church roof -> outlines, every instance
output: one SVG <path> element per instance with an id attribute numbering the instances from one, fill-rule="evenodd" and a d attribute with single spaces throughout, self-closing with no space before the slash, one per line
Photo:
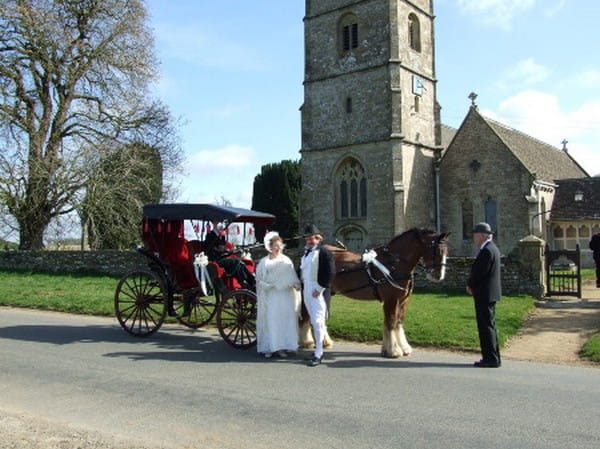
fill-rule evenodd
<path id="1" fill-rule="evenodd" d="M 447 149 L 458 130 L 457 129 L 444 124 L 441 124 L 441 145 L 443 148 L 443 152 Z"/>
<path id="2" fill-rule="evenodd" d="M 541 141 L 515 129 L 509 127 L 501 123 L 483 116 L 477 112 L 480 116 L 490 127 L 494 132 L 504 143 L 507 147 L 521 162 L 530 173 L 535 174 L 536 178 L 542 180 L 550 182 L 562 179 L 590 177 L 588 173 L 566 152 Z"/>
<path id="3" fill-rule="evenodd" d="M 552 206 L 551 215 L 552 220 L 600 220 L 600 177 L 591 177 L 589 178 L 565 179 L 556 181 L 558 185 Z M 582 193 L 582 201 L 577 201 L 574 200 L 576 193 Z"/>

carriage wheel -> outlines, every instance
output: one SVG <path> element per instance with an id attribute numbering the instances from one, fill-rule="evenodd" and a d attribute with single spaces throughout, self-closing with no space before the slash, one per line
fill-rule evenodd
<path id="1" fill-rule="evenodd" d="M 249 290 L 241 289 L 230 292 L 223 298 L 218 308 L 217 315 L 217 324 L 219 332 L 222 337 L 227 343 L 236 348 L 245 349 L 250 347 L 256 344 L 256 297 L 255 293 Z"/>
<path id="2" fill-rule="evenodd" d="M 199 288 L 186 290 L 181 294 L 173 297 L 173 305 L 178 321 L 187 327 L 196 329 L 205 325 L 211 321 L 216 314 L 220 299 L 220 294 L 218 291 L 212 292 L 203 297 Z M 189 314 L 184 316 L 185 302 L 189 302 Z"/>
<path id="3" fill-rule="evenodd" d="M 160 328 L 166 316 L 167 308 L 166 296 L 162 281 L 157 274 L 147 270 L 135 270 L 124 275 L 118 283 L 115 294 L 115 314 L 123 329 L 134 336 L 144 337 L 152 334 Z"/>

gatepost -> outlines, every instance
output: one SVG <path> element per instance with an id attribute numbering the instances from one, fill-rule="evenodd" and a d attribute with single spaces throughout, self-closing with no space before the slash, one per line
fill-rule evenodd
<path id="1" fill-rule="evenodd" d="M 527 289 L 533 295 L 538 298 L 544 297 L 547 290 L 547 284 L 544 260 L 544 253 L 545 241 L 533 235 L 529 235 L 519 241 L 520 265 L 520 270 L 524 280 L 529 285 Z"/>

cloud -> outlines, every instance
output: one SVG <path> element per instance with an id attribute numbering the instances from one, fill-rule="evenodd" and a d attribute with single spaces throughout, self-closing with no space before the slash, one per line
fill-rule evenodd
<path id="1" fill-rule="evenodd" d="M 537 63 L 531 57 L 520 61 L 514 66 L 506 70 L 501 76 L 498 85 L 501 88 L 513 87 L 517 81 L 522 86 L 530 86 L 535 85 L 547 79 L 551 75 L 551 70 L 547 67 Z"/>
<path id="2" fill-rule="evenodd" d="M 203 24 L 198 23 L 183 25 L 179 24 L 175 25 L 163 23 L 156 28 L 155 34 L 162 59 L 178 59 L 186 64 L 201 67 L 216 68 L 237 71 L 262 71 L 268 67 L 267 60 L 255 49 L 243 43 L 223 37 L 231 34 L 226 30 L 212 31 Z"/>
<path id="3" fill-rule="evenodd" d="M 572 81 L 569 81 L 569 84 L 577 89 L 586 88 L 596 88 L 600 87 L 600 70 L 596 69 L 587 69 L 578 74 L 573 77 Z"/>
<path id="4" fill-rule="evenodd" d="M 544 12 L 544 13 L 546 17 L 551 18 L 555 17 L 556 15 L 560 13 L 560 11 L 564 9 L 567 3 L 567 0 L 558 0 L 554 3 L 552 3 L 548 2 L 543 5 L 548 7 L 547 8 Z"/>
<path id="5" fill-rule="evenodd" d="M 482 113 L 531 136 L 561 149 L 564 138 L 568 141 L 567 147 L 570 153 L 575 159 L 589 174 L 594 175 L 600 173 L 600 119 L 600 99 L 593 99 L 570 112 L 566 112 L 562 109 L 557 97 L 547 93 L 534 90 L 526 90 L 502 101 L 495 110 Z"/>
<path id="6" fill-rule="evenodd" d="M 510 30 L 513 18 L 522 12 L 532 8 L 535 4 L 536 0 L 456 0 L 458 6 L 463 12 L 472 16 L 477 20 L 485 24 L 497 27 L 504 30 Z"/>
<path id="7" fill-rule="evenodd" d="M 204 149 L 198 151 L 187 158 L 186 165 L 190 171 L 199 170 L 206 170 L 207 167 L 218 168 L 237 169 L 254 164 L 255 152 L 253 147 L 237 145 L 228 145 L 219 149 Z"/>
<path id="8" fill-rule="evenodd" d="M 179 190 L 178 201 L 198 203 L 212 203 L 219 202 L 223 199 L 230 201 L 234 206 L 243 207 L 250 207 L 251 203 L 254 177 L 259 173 L 262 163 L 257 158 L 257 153 L 253 147 L 233 144 L 217 149 L 202 149 L 189 156 L 186 160 L 180 176 L 181 181 Z"/>

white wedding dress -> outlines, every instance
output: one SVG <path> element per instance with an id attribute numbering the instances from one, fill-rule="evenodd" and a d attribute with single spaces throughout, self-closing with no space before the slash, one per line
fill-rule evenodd
<path id="1" fill-rule="evenodd" d="M 293 287 L 300 283 L 291 260 L 286 255 L 281 254 L 272 259 L 268 256 L 260 260 L 256 270 L 257 316 L 256 326 L 257 330 L 257 352 L 262 353 L 273 353 L 277 351 L 296 351 L 298 347 L 298 316 L 300 309 L 300 292 Z"/>

